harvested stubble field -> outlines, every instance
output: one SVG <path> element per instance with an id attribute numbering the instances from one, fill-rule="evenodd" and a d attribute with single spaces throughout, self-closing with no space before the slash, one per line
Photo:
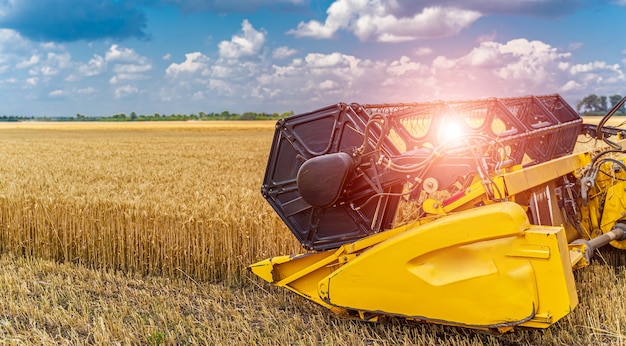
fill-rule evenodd
<path id="1" fill-rule="evenodd" d="M 259 193 L 273 131 L 273 122 L 190 122 L 182 123 L 17 123 L 0 125 L 0 144 L 4 150 L 0 173 L 0 341 L 11 344 L 153 344 L 382 345 L 412 344 L 417 345 L 576 345 L 619 344 L 626 342 L 625 269 L 626 253 L 605 248 L 590 267 L 575 272 L 581 304 L 570 315 L 548 330 L 522 330 L 502 335 L 393 319 L 376 324 L 338 318 L 293 294 L 266 285 L 246 271 L 247 264 L 275 255 L 301 252 L 300 246 Z"/>

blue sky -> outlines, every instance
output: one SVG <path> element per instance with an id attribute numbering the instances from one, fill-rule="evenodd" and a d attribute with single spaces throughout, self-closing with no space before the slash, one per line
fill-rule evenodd
<path id="1" fill-rule="evenodd" d="M 624 25 L 626 0 L 605 1 L 593 0 L 214 0 L 0 0 L 0 115 L 53 116 L 130 114 L 221 112 L 259 112 L 310 111 L 338 102 L 381 103 L 534 95 L 560 93 L 573 105 L 591 92 L 600 95 L 626 94 L 626 39 Z"/>

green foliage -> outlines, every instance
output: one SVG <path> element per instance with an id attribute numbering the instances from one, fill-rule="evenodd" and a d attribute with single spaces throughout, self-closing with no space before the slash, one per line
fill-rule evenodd
<path id="1" fill-rule="evenodd" d="M 16 116 L 10 115 L 12 116 L 2 115 L 4 116 L 0 116 L 0 122 L 18 122 L 22 121 L 31 120 L 34 118 L 32 117 Z"/>
<path id="2" fill-rule="evenodd" d="M 615 94 L 608 97 L 611 103 L 611 107 L 615 106 L 615 105 L 621 101 L 622 97 L 622 96 L 618 94 Z M 626 106 L 622 105 L 618 110 L 618 113 L 625 114 L 626 114 Z"/>
<path id="3" fill-rule="evenodd" d="M 276 120 L 293 115 L 293 111 L 284 112 L 280 114 L 277 112 L 270 114 L 266 113 L 246 112 L 241 114 L 224 111 L 220 113 L 210 113 L 200 112 L 197 114 L 174 114 L 166 115 L 158 113 L 150 114 L 138 114 L 132 111 L 128 117 L 125 113 L 120 113 L 109 116 L 90 116 L 77 113 L 74 117 L 70 116 L 47 116 L 43 117 L 9 116 L 6 115 L 0 116 L 0 122 L 12 122 L 32 120 L 43 121 L 103 121 L 108 122 L 131 121 L 176 121 L 219 120 Z"/>
<path id="4" fill-rule="evenodd" d="M 595 94 L 591 94 L 586 96 L 581 100 L 579 100 L 576 106 L 576 109 L 580 114 L 588 116 L 593 115 L 603 115 L 607 113 L 609 109 L 606 96 L 599 96 Z M 611 108 L 617 104 L 622 98 L 622 96 L 618 94 L 615 94 L 608 97 L 608 100 L 610 103 Z M 616 115 L 622 115 L 626 114 L 626 110 L 624 106 L 622 106 L 617 111 Z"/>
<path id="5" fill-rule="evenodd" d="M 166 336 L 165 332 L 161 331 L 155 331 L 147 336 L 148 341 L 150 345 L 155 345 L 155 346 L 164 344 L 165 342 Z"/>

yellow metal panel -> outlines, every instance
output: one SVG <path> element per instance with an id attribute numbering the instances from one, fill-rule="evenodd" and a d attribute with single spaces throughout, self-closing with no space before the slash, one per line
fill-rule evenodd
<path id="1" fill-rule="evenodd" d="M 403 232 L 410 227 L 414 227 L 420 223 L 415 223 L 376 234 L 371 236 L 343 246 L 336 250 L 290 256 L 277 256 L 253 264 L 248 267 L 254 274 L 275 285 L 286 288 L 317 303 L 327 307 L 338 313 L 342 312 L 327 304 L 321 300 L 317 293 L 318 282 L 337 268 L 353 259 L 364 250 Z"/>
<path id="2" fill-rule="evenodd" d="M 547 327 L 571 311 L 578 303 L 572 274 L 570 253 L 563 227 L 530 226 L 524 208 L 512 202 L 504 202 L 452 214 L 424 225 L 414 224 L 395 229 L 343 246 L 336 250 L 295 256 L 279 256 L 249 266 L 253 272 L 268 281 L 291 290 L 339 314 L 352 310 L 367 319 L 375 319 L 378 314 L 394 315 L 440 323 L 481 328 L 496 328 L 503 330 L 516 325 L 536 327 Z"/>
<path id="3" fill-rule="evenodd" d="M 534 226 L 525 232 L 525 239 L 528 243 L 539 244 L 545 244 L 551 248 L 551 257 L 544 260 L 533 260 L 532 264 L 535 271 L 535 277 L 539 299 L 539 304 L 535 318 L 520 325 L 538 328 L 545 328 L 554 323 L 572 311 L 578 304 L 578 299 L 571 264 L 570 252 L 565 233 L 561 227 Z"/>
<path id="4" fill-rule="evenodd" d="M 249 268 L 253 273 L 261 278 L 266 281 L 271 283 L 275 281 L 273 275 L 273 267 L 278 264 L 290 261 L 291 257 L 289 256 L 278 256 L 258 262 L 249 266 Z"/>
<path id="5" fill-rule="evenodd" d="M 621 182 L 616 183 L 607 189 L 606 197 L 602 217 L 602 223 L 600 227 L 603 233 L 609 233 L 617 221 L 626 220 L 626 182 L 621 181 Z M 626 249 L 626 240 L 615 240 L 609 244 L 620 249 Z"/>
<path id="6" fill-rule="evenodd" d="M 249 266 L 250 270 L 257 275 L 265 280 L 278 286 L 284 287 L 304 297 L 328 308 L 335 311 L 334 307 L 328 305 L 320 299 L 317 293 L 317 285 L 319 281 L 332 272 L 333 268 L 328 266 L 337 259 L 335 251 L 327 251 L 325 252 L 315 253 L 292 256 L 277 256 L 254 264 Z"/>
<path id="7" fill-rule="evenodd" d="M 561 176 L 571 173 L 577 169 L 586 166 L 590 161 L 589 154 L 583 153 L 566 156 L 509 173 L 503 175 L 508 194 L 514 195 L 532 188 L 546 183 Z"/>
<path id="8" fill-rule="evenodd" d="M 517 257 L 538 258 L 545 259 L 549 259 L 550 255 L 550 249 L 548 246 L 540 245 L 528 244 L 524 244 L 519 246 L 512 249 L 508 254 L 510 256 Z"/>
<path id="9" fill-rule="evenodd" d="M 567 257 L 564 264 L 558 239 L 565 237 L 561 227 L 531 228 L 523 209 L 515 203 L 501 203 L 459 213 L 407 231 L 372 248 L 332 273 L 319 282 L 319 296 L 328 304 L 362 311 L 377 312 L 443 323 L 476 327 L 498 328 L 530 321 L 537 312 L 548 313 L 557 319 L 563 316 L 562 310 L 569 311 L 577 302 L 571 297 L 569 284 L 574 285 L 570 267 L 568 277 L 563 268 L 570 263 L 567 244 L 564 245 Z M 558 299 L 556 308 L 542 299 L 548 286 L 551 295 L 564 295 Z M 545 268 L 540 266 L 542 273 L 537 273 L 536 262 L 546 262 Z M 529 231 L 542 233 L 543 238 L 530 236 Z M 538 276 L 548 283 L 538 283 Z"/>

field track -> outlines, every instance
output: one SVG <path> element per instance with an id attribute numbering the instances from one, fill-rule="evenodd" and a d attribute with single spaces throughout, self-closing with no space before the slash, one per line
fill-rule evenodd
<path id="1" fill-rule="evenodd" d="M 523 330 L 500 336 L 463 329 L 392 319 L 376 324 L 339 319 L 299 297 L 266 285 L 245 270 L 247 264 L 267 257 L 301 252 L 299 245 L 259 193 L 273 131 L 274 122 L 49 123 L 0 123 L 0 144 L 4 150 L 0 171 L 0 276 L 3 294 L 0 298 L 0 339 L 9 344 L 156 344 L 379 345 L 575 345 L 624 344 L 626 331 L 625 276 L 626 254 L 612 249 L 603 250 L 591 266 L 575 272 L 581 304 L 567 317 L 548 330 Z"/>

